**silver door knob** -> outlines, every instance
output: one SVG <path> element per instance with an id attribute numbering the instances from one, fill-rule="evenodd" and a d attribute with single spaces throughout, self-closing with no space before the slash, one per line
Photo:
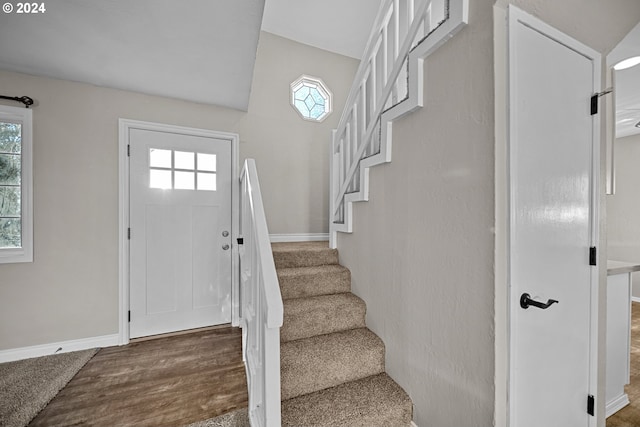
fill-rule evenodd
<path id="1" fill-rule="evenodd" d="M 227 231 L 223 231 L 222 234 L 223 237 L 227 237 L 229 236 L 229 232 Z"/>
<path id="2" fill-rule="evenodd" d="M 223 250 L 227 250 L 231 247 L 227 244 L 224 244 L 222 247 Z"/>

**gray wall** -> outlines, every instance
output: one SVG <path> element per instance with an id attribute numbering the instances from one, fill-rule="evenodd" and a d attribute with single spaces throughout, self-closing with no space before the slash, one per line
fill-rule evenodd
<path id="1" fill-rule="evenodd" d="M 241 141 L 240 154 L 244 157 L 252 157 L 256 159 L 261 182 L 270 233 L 328 233 L 328 156 L 332 130 L 336 128 L 355 74 L 360 61 L 305 45 L 262 31 L 259 43 L 248 114 L 238 123 L 238 131 Z M 333 113 L 321 123 L 302 120 L 289 104 L 289 85 L 302 74 L 321 78 L 333 93 L 334 97 Z"/>
<path id="2" fill-rule="evenodd" d="M 418 426 L 492 426 L 494 401 L 493 278 L 494 225 L 493 172 L 494 156 L 493 105 L 492 0 L 470 1 L 470 24 L 425 61 L 425 107 L 394 123 L 393 162 L 370 169 L 370 202 L 354 204 L 352 235 L 338 233 L 339 260 L 352 270 L 354 292 L 367 302 L 367 325 L 385 341 L 387 371 L 410 395 L 415 405 L 414 420 Z"/>
<path id="3" fill-rule="evenodd" d="M 240 158 L 253 157 L 257 160 L 271 233 L 326 233 L 328 226 L 328 147 L 331 131 L 336 125 L 358 64 L 356 60 L 297 43 L 268 33 L 261 33 L 249 108 L 246 112 L 70 82 L 0 71 L 0 92 L 32 96 L 39 104 L 34 110 L 34 263 L 0 265 L 0 350 L 118 333 L 118 118 L 125 118 L 240 133 Z M 289 84 L 303 73 L 321 77 L 334 93 L 335 112 L 320 124 L 303 121 L 289 105 Z"/>
<path id="4" fill-rule="evenodd" d="M 415 405 L 414 420 L 418 426 L 479 426 L 504 425 L 506 414 L 506 287 L 496 283 L 495 201 L 500 195 L 495 192 L 495 133 L 504 123 L 494 117 L 494 82 L 504 83 L 504 76 L 494 70 L 494 57 L 503 54 L 495 52 L 493 42 L 493 0 L 469 1 L 470 21 L 468 26 L 425 61 L 425 107 L 394 124 L 393 161 L 370 170 L 370 202 L 354 205 L 353 234 L 338 234 L 341 262 L 352 270 L 354 292 L 367 302 L 367 324 L 385 341 L 387 370 L 410 394 Z M 603 53 L 608 52 L 640 18 L 640 3 L 620 0 L 610 2 L 507 0 L 498 2 L 499 7 L 514 4 Z"/>
<path id="5" fill-rule="evenodd" d="M 616 190 L 615 195 L 607 195 L 608 241 L 608 257 L 612 260 L 626 261 L 640 263 L 640 134 L 617 139 L 615 143 L 615 156 Z M 640 273 L 633 273 L 633 296 L 640 299 Z"/>

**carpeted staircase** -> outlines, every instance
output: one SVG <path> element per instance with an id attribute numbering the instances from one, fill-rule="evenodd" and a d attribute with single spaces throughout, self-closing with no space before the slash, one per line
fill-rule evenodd
<path id="1" fill-rule="evenodd" d="M 385 372 L 385 347 L 380 338 L 365 327 L 365 302 L 350 292 L 351 279 L 349 270 L 338 264 L 338 251 L 329 248 L 327 242 L 305 242 L 301 243 L 274 243 L 272 247 L 284 305 L 284 321 L 281 331 L 281 376 L 282 426 L 363 426 L 408 427 L 412 419 L 412 403 L 408 395 Z"/>

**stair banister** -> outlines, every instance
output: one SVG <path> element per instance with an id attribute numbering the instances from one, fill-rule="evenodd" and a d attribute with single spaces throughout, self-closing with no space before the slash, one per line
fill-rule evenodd
<path id="1" fill-rule="evenodd" d="M 248 416 L 252 427 L 280 427 L 281 422 L 280 381 L 280 328 L 283 322 L 283 304 L 272 252 L 256 166 L 254 159 L 246 159 L 241 173 L 240 206 L 240 235 L 242 239 L 239 246 L 240 262 L 240 321 L 243 331 L 243 358 L 246 369 L 249 398 Z"/>
<path id="2" fill-rule="evenodd" d="M 468 21 L 468 0 L 384 0 L 381 6 L 337 128 L 333 133 L 330 162 L 330 246 L 336 248 L 336 232 L 352 232 L 352 202 L 368 200 L 368 171 L 371 166 L 391 161 L 391 125 L 394 120 L 422 106 L 423 102 L 423 59 L 456 34 Z"/>
<path id="3" fill-rule="evenodd" d="M 379 117 L 383 111 L 385 102 L 389 97 L 396 84 L 395 82 L 399 75 L 405 60 L 396 60 L 384 89 L 376 103 L 375 117 Z M 418 28 L 422 21 L 418 19 L 414 19 L 411 25 L 409 32 L 402 45 L 400 52 L 408 52 L 413 39 L 417 33 Z M 358 162 L 352 162 L 346 174 L 347 179 L 340 188 L 336 198 L 339 199 L 344 196 L 350 183 L 349 180 L 353 175 L 358 165 Z M 369 141 L 376 127 L 377 121 L 370 121 L 367 127 L 363 141 Z M 361 145 L 353 158 L 361 159 L 368 146 L 366 143 Z M 417 16 L 423 16 L 426 11 L 429 2 L 422 2 Z M 366 99 L 366 85 L 359 88 Z M 339 208 L 334 208 L 333 216 Z M 395 4 L 400 0 L 395 0 Z M 340 125 L 337 130 L 340 131 Z"/>

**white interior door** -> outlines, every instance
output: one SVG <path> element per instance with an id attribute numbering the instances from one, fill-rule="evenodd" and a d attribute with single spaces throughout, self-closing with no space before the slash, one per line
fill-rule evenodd
<path id="1" fill-rule="evenodd" d="M 596 296 L 598 268 L 590 265 L 590 247 L 595 245 L 597 237 L 597 175 L 595 171 L 598 145 L 596 121 L 590 112 L 590 98 L 599 85 L 600 58 L 597 53 L 527 14 L 511 7 L 509 13 L 509 112 L 510 303 L 511 318 L 510 423 L 512 427 L 560 426 L 564 427 L 587 426 L 596 419 L 588 414 L 588 395 L 596 393 L 593 372 L 592 303 Z M 549 307 L 521 307 L 523 294 Z"/>
<path id="2" fill-rule="evenodd" d="M 138 129 L 129 129 L 130 177 L 130 338 L 138 337 L 227 323 L 231 321 L 231 141 L 187 134 Z"/>

